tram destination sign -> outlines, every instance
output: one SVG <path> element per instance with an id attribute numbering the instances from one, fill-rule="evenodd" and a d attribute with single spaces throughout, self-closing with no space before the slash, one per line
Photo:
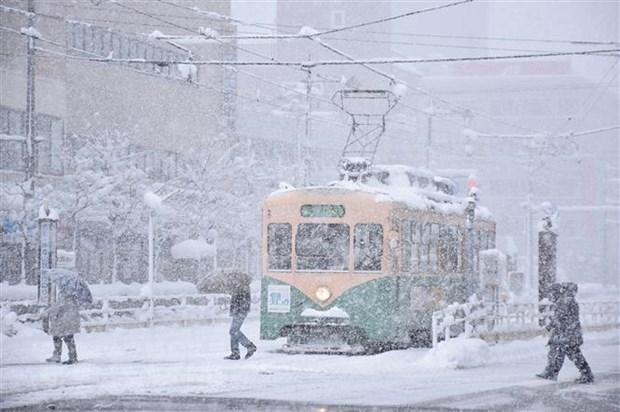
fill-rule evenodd
<path id="1" fill-rule="evenodd" d="M 301 217 L 343 217 L 345 213 L 345 209 L 343 205 L 333 204 L 305 204 L 301 206 Z"/>

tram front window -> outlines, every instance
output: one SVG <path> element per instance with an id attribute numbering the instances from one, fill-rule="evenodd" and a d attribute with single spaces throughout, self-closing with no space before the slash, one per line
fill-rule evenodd
<path id="1" fill-rule="evenodd" d="M 268 225 L 268 241 L 267 245 L 268 253 L 268 268 L 271 270 L 291 270 L 291 246 L 292 228 L 290 224 L 286 223 L 273 223 Z"/>
<path id="2" fill-rule="evenodd" d="M 298 225 L 296 237 L 297 270 L 326 270 L 343 271 L 348 270 L 349 242 L 350 230 L 349 225 L 343 224 L 325 224 L 303 223 Z"/>

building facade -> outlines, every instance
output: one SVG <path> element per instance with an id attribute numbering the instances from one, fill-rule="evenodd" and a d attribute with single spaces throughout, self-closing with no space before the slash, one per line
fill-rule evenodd
<path id="1" fill-rule="evenodd" d="M 26 176 L 27 130 L 31 126 L 35 161 L 34 180 L 37 193 L 43 192 L 46 185 L 56 185 L 73 172 L 70 151 L 88 144 L 93 137 L 123 136 L 127 149 L 123 160 L 144 173 L 145 181 L 164 182 L 177 178 L 186 158 L 215 145 L 226 146 L 220 141 L 234 138 L 236 78 L 234 71 L 217 67 L 210 68 L 192 65 L 191 59 L 235 59 L 235 49 L 229 44 L 202 44 L 191 48 L 159 39 L 158 35 L 198 34 L 202 28 L 225 34 L 235 33 L 235 28 L 223 16 L 230 15 L 230 1 L 200 0 L 185 2 L 181 5 L 127 0 L 122 2 L 83 1 L 1 0 L 0 5 L 0 171 L 3 189 L 12 197 L 4 197 L 1 205 L 3 266 L 0 281 L 32 283 L 36 281 L 36 222 L 27 196 L 20 200 L 19 190 Z M 125 273 L 130 266 L 121 264 L 125 260 L 135 260 L 132 254 L 142 256 L 146 242 L 146 227 L 139 221 L 132 230 L 119 234 L 117 251 L 126 254 L 112 260 L 111 221 L 92 211 L 93 207 L 81 214 L 81 227 L 61 213 L 60 247 L 69 249 L 78 246 L 77 263 L 90 281 L 108 281 L 114 278 L 126 281 L 142 281 L 146 273 L 146 265 L 131 265 L 135 273 Z M 33 96 L 33 110 L 28 111 L 27 96 Z M 142 193 L 133 193 L 137 203 Z"/>

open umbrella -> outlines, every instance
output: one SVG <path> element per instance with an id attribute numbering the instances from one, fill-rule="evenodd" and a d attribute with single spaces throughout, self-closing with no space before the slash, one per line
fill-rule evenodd
<path id="1" fill-rule="evenodd" d="M 87 283 L 75 272 L 70 270 L 58 268 L 54 268 L 49 270 L 50 281 L 56 285 L 58 293 L 64 300 L 70 300 L 75 302 L 81 306 L 86 306 L 92 304 L 93 301 L 92 294 Z"/>

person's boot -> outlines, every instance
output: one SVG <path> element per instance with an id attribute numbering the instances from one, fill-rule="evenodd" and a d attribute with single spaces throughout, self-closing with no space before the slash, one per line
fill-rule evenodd
<path id="1" fill-rule="evenodd" d="M 46 362 L 55 363 L 60 363 L 61 361 L 62 346 L 62 342 L 61 338 L 53 337 L 53 341 L 54 347 L 53 353 L 51 357 L 46 359 Z"/>
<path id="2" fill-rule="evenodd" d="M 555 380 L 558 378 L 556 377 L 551 375 L 546 373 L 547 372 L 541 372 L 543 373 L 536 374 L 536 378 L 537 377 L 548 380 Z"/>
<path id="3" fill-rule="evenodd" d="M 45 359 L 46 362 L 53 363 L 60 363 L 61 361 L 61 355 L 59 354 L 53 353 L 51 357 Z"/>
<path id="4" fill-rule="evenodd" d="M 72 364 L 77 363 L 77 354 L 75 342 L 75 341 L 72 335 L 71 337 L 65 338 L 65 343 L 67 344 L 69 355 L 69 359 L 62 363 L 68 365 Z"/>
<path id="5" fill-rule="evenodd" d="M 249 359 L 256 351 L 257 349 L 256 345 L 253 344 L 247 348 L 247 352 L 245 356 L 245 359 Z"/>
<path id="6" fill-rule="evenodd" d="M 587 371 L 583 371 L 581 372 L 581 376 L 574 381 L 575 383 L 582 384 L 586 384 L 593 383 L 594 381 L 594 377 L 589 367 Z"/>
<path id="7" fill-rule="evenodd" d="M 240 354 L 236 353 L 231 353 L 231 354 L 225 357 L 224 358 L 224 359 L 231 360 L 239 360 L 240 358 Z"/>

